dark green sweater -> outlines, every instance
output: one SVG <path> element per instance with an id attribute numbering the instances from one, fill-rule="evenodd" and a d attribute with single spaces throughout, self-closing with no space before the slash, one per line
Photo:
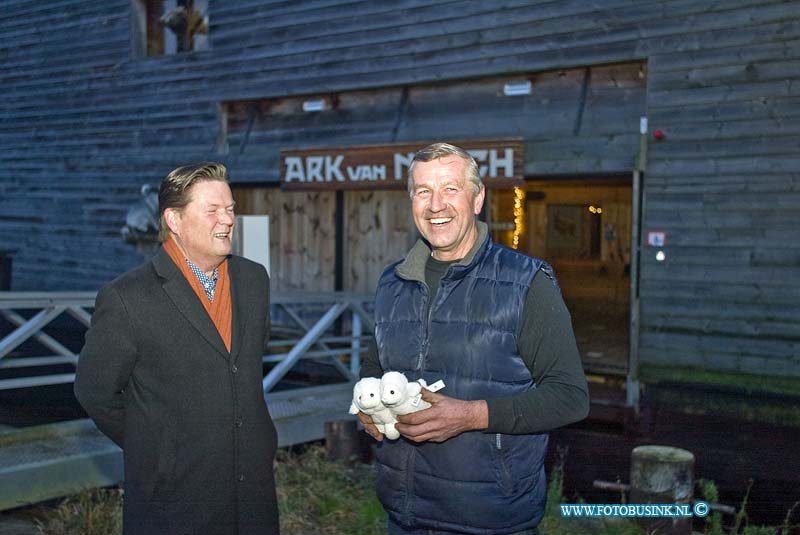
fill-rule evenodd
<path id="1" fill-rule="evenodd" d="M 543 432 L 581 420 L 588 414 L 589 402 L 587 385 L 573 331 L 570 316 L 559 291 L 551 279 L 540 271 L 534 278 L 524 305 L 521 331 L 518 346 L 521 355 L 536 383 L 536 388 L 524 393 L 508 397 L 487 400 L 489 416 L 489 432 L 513 434 L 527 434 Z M 442 262 L 430 257 L 426 263 L 425 276 L 432 297 L 436 295 L 441 278 L 453 262 Z M 380 377 L 383 373 L 374 341 L 362 362 L 361 377 Z M 441 393 L 447 395 L 446 387 Z"/>

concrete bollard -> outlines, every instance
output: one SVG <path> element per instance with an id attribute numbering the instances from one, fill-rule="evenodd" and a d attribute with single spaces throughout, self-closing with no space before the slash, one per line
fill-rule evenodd
<path id="1" fill-rule="evenodd" d="M 634 448 L 631 455 L 630 490 L 629 501 L 633 504 L 688 504 L 691 511 L 693 494 L 694 476 L 694 455 L 686 450 L 665 446 L 648 445 Z M 659 535 L 689 535 L 692 530 L 692 516 L 671 518 L 663 517 L 643 517 L 638 519 L 640 526 L 648 533 Z"/>

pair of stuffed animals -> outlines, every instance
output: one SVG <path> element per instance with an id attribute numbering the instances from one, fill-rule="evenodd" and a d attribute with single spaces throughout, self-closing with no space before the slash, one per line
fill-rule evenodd
<path id="1" fill-rule="evenodd" d="M 403 373 L 391 371 L 384 374 L 382 378 L 369 377 L 359 380 L 354 386 L 353 399 L 349 412 L 355 415 L 360 411 L 372 416 L 373 421 L 379 430 L 389 439 L 396 440 L 400 435 L 394 425 L 397 421 L 396 416 L 410 413 L 425 409 L 432 405 L 421 399 L 421 389 L 428 386 L 422 378 L 416 382 L 409 382 Z"/>

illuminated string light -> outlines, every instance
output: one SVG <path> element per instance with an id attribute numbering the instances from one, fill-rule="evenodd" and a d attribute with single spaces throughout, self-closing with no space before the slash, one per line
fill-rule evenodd
<path id="1" fill-rule="evenodd" d="M 512 249 L 518 249 L 520 236 L 524 231 L 524 213 L 523 209 L 526 193 L 522 188 L 514 187 L 514 207 L 513 211 L 514 217 L 514 227 L 512 243 Z"/>

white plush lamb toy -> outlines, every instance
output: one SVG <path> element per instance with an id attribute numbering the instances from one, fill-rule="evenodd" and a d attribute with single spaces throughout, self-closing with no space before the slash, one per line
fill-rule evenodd
<path id="1" fill-rule="evenodd" d="M 381 379 L 381 402 L 395 415 L 403 415 L 429 408 L 431 404 L 421 399 L 421 391 L 423 386 L 427 387 L 425 381 L 421 379 L 417 382 L 409 382 L 403 373 L 393 371 L 385 373 Z"/>
<path id="2" fill-rule="evenodd" d="M 353 400 L 349 410 L 350 414 L 356 415 L 360 411 L 371 416 L 374 424 L 387 438 L 393 440 L 399 438 L 400 434 L 395 427 L 396 419 L 393 413 L 382 404 L 381 399 L 381 380 L 374 377 L 367 377 L 360 380 L 354 385 Z"/>

